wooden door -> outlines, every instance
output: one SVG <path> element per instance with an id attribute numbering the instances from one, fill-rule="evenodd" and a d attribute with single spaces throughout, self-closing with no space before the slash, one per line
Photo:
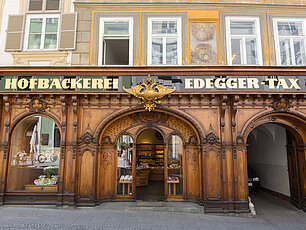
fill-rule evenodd
<path id="1" fill-rule="evenodd" d="M 287 151 L 288 169 L 289 177 L 290 189 L 291 203 L 298 207 L 298 208 L 302 208 L 301 192 L 300 188 L 299 177 L 299 172 L 298 163 L 297 158 L 298 160 L 297 153 L 297 146 L 294 138 L 292 134 L 288 131 L 287 132 Z"/>

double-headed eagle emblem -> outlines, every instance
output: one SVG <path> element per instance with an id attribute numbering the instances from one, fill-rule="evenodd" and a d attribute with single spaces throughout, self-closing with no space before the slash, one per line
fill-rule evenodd
<path id="1" fill-rule="evenodd" d="M 130 89 L 126 89 L 124 86 L 123 89 L 124 91 L 133 95 L 139 99 L 140 100 L 140 104 L 143 104 L 146 110 L 151 111 L 156 107 L 156 105 L 161 103 L 161 100 L 164 96 L 173 92 L 176 90 L 176 86 L 172 89 L 169 88 L 161 85 L 160 83 L 155 80 L 152 82 L 150 75 L 149 75 L 147 79 L 147 84 L 144 79 L 142 82 L 137 84 L 135 87 L 131 87 Z"/>

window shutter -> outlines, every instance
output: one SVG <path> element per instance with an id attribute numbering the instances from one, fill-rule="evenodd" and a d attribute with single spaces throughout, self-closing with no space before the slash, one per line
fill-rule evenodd
<path id="1" fill-rule="evenodd" d="M 8 24 L 6 42 L 6 46 L 5 51 L 21 51 L 22 47 L 22 40 L 24 28 L 24 15 L 10 15 L 9 17 Z"/>
<path id="2" fill-rule="evenodd" d="M 60 35 L 59 40 L 59 50 L 73 50 L 75 49 L 76 37 L 77 16 L 77 13 L 68 13 L 66 14 L 62 14 L 61 19 Z"/>

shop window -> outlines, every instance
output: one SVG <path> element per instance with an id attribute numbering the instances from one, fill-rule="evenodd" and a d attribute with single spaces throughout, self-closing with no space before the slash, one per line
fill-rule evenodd
<path id="1" fill-rule="evenodd" d="M 148 65 L 182 65 L 181 36 L 181 18 L 149 18 L 148 33 L 149 31 L 148 40 Z"/>
<path id="2" fill-rule="evenodd" d="M 24 45 L 26 50 L 56 50 L 58 46 L 59 21 L 59 15 L 29 15 L 27 18 L 26 30 L 25 41 L 25 45 Z"/>
<path id="3" fill-rule="evenodd" d="M 101 18 L 100 23 L 100 29 L 99 52 L 99 65 L 132 65 L 133 59 L 133 32 L 132 28 L 133 22 L 132 18 Z"/>
<path id="4" fill-rule="evenodd" d="M 211 64 L 216 64 L 218 63 L 217 56 L 217 46 L 216 27 L 216 23 L 214 22 L 193 22 L 191 23 L 190 24 L 190 37 L 191 59 L 191 64 L 200 64 L 204 65 Z"/>
<path id="5" fill-rule="evenodd" d="M 57 191 L 58 187 L 57 187 L 59 163 L 60 143 L 60 134 L 58 126 L 49 118 L 41 116 L 34 116 L 25 120 L 19 124 L 13 134 L 12 141 L 9 172 L 8 181 L 8 191 L 24 190 L 29 191 Z"/>
<path id="6" fill-rule="evenodd" d="M 29 0 L 28 10 L 31 11 L 37 11 L 54 10 L 59 10 L 60 6 L 60 0 Z"/>
<path id="7" fill-rule="evenodd" d="M 226 17 L 227 42 L 227 56 L 229 65 L 262 65 L 262 57 L 261 46 L 259 20 L 258 18 L 253 18 L 245 17 L 241 18 L 231 17 Z"/>
<path id="8" fill-rule="evenodd" d="M 290 65 L 305 65 L 306 63 L 306 21 L 305 19 L 273 19 L 274 25 L 275 40 L 276 54 L 277 65 L 287 66 Z"/>
<path id="9" fill-rule="evenodd" d="M 183 144 L 182 140 L 179 136 L 175 135 L 172 135 L 168 140 L 167 148 L 168 158 L 168 177 L 167 181 L 168 185 L 168 195 L 182 195 L 183 193 L 183 168 L 182 164 L 183 160 Z"/>
<path id="10" fill-rule="evenodd" d="M 120 195 L 128 195 L 128 196 L 132 195 L 132 173 L 133 151 L 133 141 L 131 137 L 127 135 L 124 135 L 119 138 L 118 142 L 117 151 L 118 149 L 117 160 L 117 194 Z"/>

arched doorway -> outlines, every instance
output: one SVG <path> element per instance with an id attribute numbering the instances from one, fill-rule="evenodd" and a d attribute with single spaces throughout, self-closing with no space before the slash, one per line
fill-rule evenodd
<path id="1" fill-rule="evenodd" d="M 97 192 L 99 200 L 134 200 L 139 199 L 144 200 L 148 199 L 157 201 L 164 200 L 192 200 L 196 201 L 200 198 L 201 190 L 201 158 L 199 148 L 200 133 L 195 126 L 181 116 L 181 117 L 161 111 L 156 111 L 152 113 L 141 111 L 134 111 L 117 117 L 107 122 L 101 129 L 101 134 L 99 140 L 99 152 L 97 178 Z M 143 191 L 148 185 L 148 190 L 154 190 L 150 186 L 155 183 L 157 188 L 155 195 L 150 196 L 150 193 Z M 130 142 L 122 145 L 127 147 L 123 151 L 121 141 L 123 137 Z M 126 163 L 122 170 L 122 162 Z"/>
<path id="2" fill-rule="evenodd" d="M 248 181 L 250 197 L 254 196 L 256 205 L 256 198 L 259 190 L 263 191 L 287 200 L 299 208 L 302 208 L 303 204 L 303 182 L 302 175 L 300 175 L 302 164 L 302 156 L 298 150 L 298 142 L 302 140 L 295 139 L 298 137 L 297 133 L 293 133 L 286 125 L 278 123 L 264 123 L 253 129 L 248 136 L 247 143 Z"/>
<path id="3" fill-rule="evenodd" d="M 165 197 L 164 192 L 164 170 L 165 166 L 164 155 L 164 148 L 165 142 L 162 134 L 158 130 L 150 128 L 147 128 L 139 133 L 136 140 L 136 199 L 146 201 L 163 201 Z"/>

